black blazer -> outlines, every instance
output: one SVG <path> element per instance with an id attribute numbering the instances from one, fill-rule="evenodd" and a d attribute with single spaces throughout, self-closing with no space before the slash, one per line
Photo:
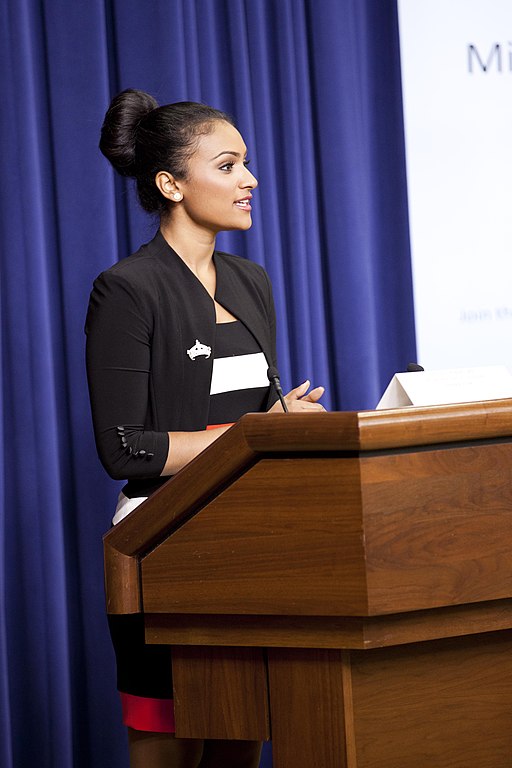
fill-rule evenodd
<path id="1" fill-rule="evenodd" d="M 115 479 L 129 479 L 129 484 L 124 491 L 129 496 L 145 495 L 166 480 L 159 477 L 168 455 L 168 431 L 193 431 L 206 429 L 209 406 L 209 394 L 215 348 L 216 323 L 214 303 L 202 284 L 158 232 L 153 240 L 100 275 L 93 284 L 86 321 L 87 344 L 86 348 L 87 370 L 95 437 L 100 458 L 107 472 Z M 245 259 L 216 251 L 214 256 L 217 278 L 215 300 L 246 325 L 257 340 L 269 365 L 276 366 L 275 315 L 270 280 L 262 267 Z M 211 355 L 189 356 L 187 351 L 197 342 L 211 348 Z M 269 396 L 269 406 L 276 398 Z"/>

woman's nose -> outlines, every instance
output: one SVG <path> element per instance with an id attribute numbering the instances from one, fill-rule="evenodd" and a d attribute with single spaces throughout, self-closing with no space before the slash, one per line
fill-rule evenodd
<path id="1" fill-rule="evenodd" d="M 254 190 L 258 185 L 258 181 L 248 168 L 246 166 L 245 171 L 246 175 L 243 180 L 242 187 L 250 187 Z"/>

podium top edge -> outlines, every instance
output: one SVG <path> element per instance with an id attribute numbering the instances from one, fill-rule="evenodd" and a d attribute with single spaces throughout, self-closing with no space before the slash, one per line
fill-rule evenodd
<path id="1" fill-rule="evenodd" d="M 245 414 L 235 427 L 243 430 L 244 437 L 251 449 L 257 452 L 308 451 L 368 451 L 487 439 L 512 437 L 512 399 L 497 400 L 432 406 L 410 406 L 386 410 L 339 411 L 302 414 L 298 413 L 280 414 Z"/>

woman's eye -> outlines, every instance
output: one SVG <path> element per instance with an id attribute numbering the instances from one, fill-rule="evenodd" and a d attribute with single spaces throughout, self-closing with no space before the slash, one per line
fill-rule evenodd
<path id="1" fill-rule="evenodd" d="M 243 162 L 245 167 L 249 166 L 250 162 L 250 159 L 245 159 Z"/>
<path id="2" fill-rule="evenodd" d="M 230 172 L 232 169 L 234 165 L 234 162 L 229 162 L 224 164 L 220 167 L 221 172 L 222 171 Z"/>

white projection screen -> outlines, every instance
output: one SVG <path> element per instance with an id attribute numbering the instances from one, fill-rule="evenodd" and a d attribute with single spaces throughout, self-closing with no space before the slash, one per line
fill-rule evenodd
<path id="1" fill-rule="evenodd" d="M 398 0 L 406 144 L 407 171 L 418 362 L 431 369 L 503 364 L 512 370 L 512 0 Z"/>

